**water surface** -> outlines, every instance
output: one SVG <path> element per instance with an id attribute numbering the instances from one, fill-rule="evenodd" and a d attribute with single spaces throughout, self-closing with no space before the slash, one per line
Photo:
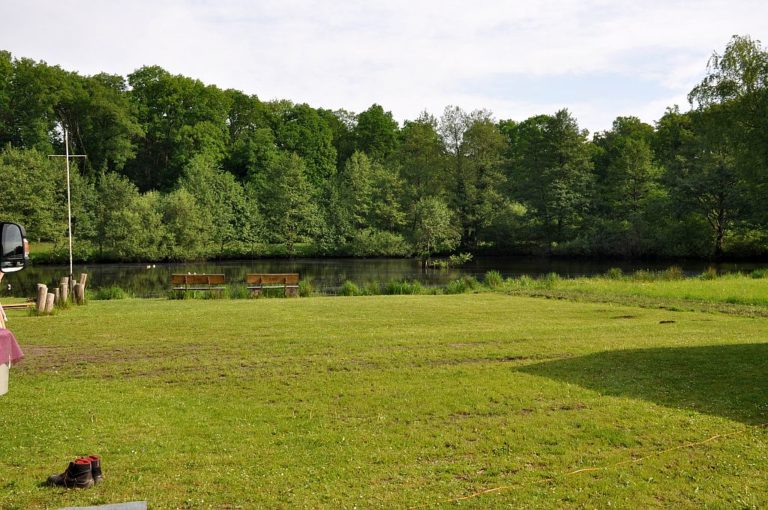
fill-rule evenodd
<path id="1" fill-rule="evenodd" d="M 243 283 L 247 273 L 270 273 L 299 272 L 303 280 L 308 277 L 319 292 L 332 293 L 347 279 L 359 285 L 374 281 L 383 282 L 394 280 L 416 280 L 425 285 L 442 285 L 466 275 L 482 278 L 487 271 L 497 270 L 505 277 L 514 277 L 526 274 L 534 277 L 553 272 L 565 278 L 601 274 L 615 266 L 628 273 L 641 269 L 658 270 L 671 266 L 670 262 L 538 258 L 534 257 L 482 257 L 474 260 L 464 266 L 445 270 L 421 268 L 419 262 L 413 259 L 354 259 L 350 258 L 286 259 L 263 259 L 219 262 L 140 264 L 84 264 L 73 267 L 76 277 L 83 272 L 88 273 L 89 288 L 93 290 L 102 287 L 118 286 L 138 297 L 165 297 L 170 286 L 170 275 L 174 273 L 224 273 L 228 283 Z M 35 295 L 36 283 L 43 283 L 52 286 L 68 273 L 68 265 L 31 266 L 23 271 L 6 275 L 0 288 L 0 296 L 29 297 Z M 700 273 L 712 264 L 702 261 L 674 262 L 689 274 Z M 749 271 L 762 265 L 754 263 L 731 264 L 717 265 L 720 271 Z"/>

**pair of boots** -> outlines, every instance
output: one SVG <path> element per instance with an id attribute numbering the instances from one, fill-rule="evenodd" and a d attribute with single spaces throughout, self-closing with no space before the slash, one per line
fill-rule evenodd
<path id="1" fill-rule="evenodd" d="M 91 487 L 96 483 L 103 481 L 103 476 L 101 466 L 101 457 L 94 455 L 91 456 L 81 457 L 70 463 L 66 470 L 60 474 L 50 476 L 47 481 L 48 485 L 55 486 L 60 486 L 70 488 L 87 488 Z"/>

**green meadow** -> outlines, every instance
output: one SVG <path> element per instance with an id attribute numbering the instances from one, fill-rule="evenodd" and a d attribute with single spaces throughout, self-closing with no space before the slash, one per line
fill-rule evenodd
<path id="1" fill-rule="evenodd" d="M 618 280 L 603 278 L 582 278 L 571 280 L 561 280 L 556 287 L 561 290 L 604 298 L 624 296 L 629 297 L 642 297 L 665 301 L 672 299 L 705 303 L 749 305 L 764 307 L 768 306 L 768 279 L 751 277 L 739 274 L 729 274 L 710 279 L 688 278 L 676 280 L 666 280 L 660 279 L 644 281 L 640 279 L 625 278 Z"/>
<path id="2" fill-rule="evenodd" d="M 0 509 L 54 508 L 144 500 L 153 508 L 755 508 L 768 506 L 768 328 L 763 312 L 768 300 L 768 280 L 736 278 L 641 282 L 624 279 L 502 281 L 495 292 L 436 295 L 317 297 L 295 299 L 133 300 L 94 301 L 44 318 L 11 311 L 9 323 L 28 357 L 11 371 L 10 392 L 0 399 Z M 83 454 L 102 455 L 106 482 L 84 491 L 43 487 L 48 475 L 62 471 L 70 459 Z"/>

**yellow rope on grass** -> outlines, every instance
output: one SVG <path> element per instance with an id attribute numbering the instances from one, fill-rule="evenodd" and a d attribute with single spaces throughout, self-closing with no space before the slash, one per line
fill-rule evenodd
<path id="1" fill-rule="evenodd" d="M 719 439 L 744 434 L 754 428 L 750 427 L 745 429 L 722 434 L 717 434 L 703 440 L 695 442 L 687 443 L 645 455 L 646 456 L 621 461 L 607 466 L 583 468 L 564 473 L 561 476 L 565 477 L 588 472 L 595 472 L 607 470 L 630 464 L 635 464 L 652 457 L 657 457 L 675 451 L 683 449 L 696 447 Z M 431 503 L 422 506 L 412 507 L 408 510 L 418 510 L 444 504 L 448 504 L 471 499 L 491 493 L 498 492 L 514 488 L 519 484 L 514 485 L 507 485 L 486 489 L 460 497 Z M 553 476 L 540 480 L 534 483 L 546 483 L 554 481 L 557 478 Z M 753 427 L 756 428 L 768 428 L 768 423 L 764 423 Z"/>

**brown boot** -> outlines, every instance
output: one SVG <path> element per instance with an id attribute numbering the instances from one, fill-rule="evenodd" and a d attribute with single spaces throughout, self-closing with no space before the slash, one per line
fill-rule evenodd
<path id="1" fill-rule="evenodd" d="M 81 458 L 70 463 L 66 470 L 62 473 L 58 475 L 53 475 L 49 477 L 47 483 L 52 486 L 60 486 L 70 488 L 88 488 L 94 485 L 94 481 L 91 468 L 92 461 L 87 458 Z"/>
<path id="2" fill-rule="evenodd" d="M 94 483 L 98 483 L 102 482 L 104 478 L 103 475 L 101 465 L 101 457 L 96 455 L 85 457 L 91 461 L 91 471 Z"/>

